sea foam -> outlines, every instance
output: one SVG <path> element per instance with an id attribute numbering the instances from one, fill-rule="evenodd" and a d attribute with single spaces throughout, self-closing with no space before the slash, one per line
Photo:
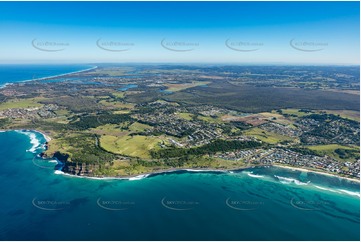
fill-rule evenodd
<path id="1" fill-rule="evenodd" d="M 334 193 L 345 194 L 349 195 L 354 196 L 360 197 L 360 192 L 356 192 L 343 189 L 335 189 L 319 186 L 315 185 L 313 186 L 321 190 L 329 191 Z"/>
<path id="2" fill-rule="evenodd" d="M 352 196 L 356 196 L 360 197 L 360 193 L 358 192 L 354 192 L 342 189 L 337 189 L 343 193 L 345 193 Z"/>
<path id="3" fill-rule="evenodd" d="M 342 193 L 338 191 L 330 188 L 320 186 L 314 185 L 314 187 L 318 188 L 318 189 L 332 192 L 337 193 Z"/>
<path id="4" fill-rule="evenodd" d="M 136 180 L 140 180 L 149 176 L 150 175 L 146 174 L 144 175 L 140 175 L 133 177 L 128 178 L 129 181 Z"/>
<path id="5" fill-rule="evenodd" d="M 307 185 L 311 182 L 310 181 L 306 182 L 307 183 L 303 182 L 302 182 L 296 179 L 292 178 L 285 177 L 274 175 L 277 179 L 278 178 L 279 181 L 284 184 L 289 184 L 293 183 L 297 185 Z"/>
<path id="6" fill-rule="evenodd" d="M 211 172 L 225 172 L 225 171 L 213 169 L 179 169 L 182 170 L 189 172 L 197 172 L 195 173 L 202 172 L 206 172 L 204 173 Z"/>
<path id="7" fill-rule="evenodd" d="M 59 174 L 64 175 L 65 173 L 64 172 L 59 170 L 55 170 L 54 173 L 55 174 Z"/>
<path id="8" fill-rule="evenodd" d="M 30 138 L 30 142 L 32 145 L 32 147 L 26 151 L 29 152 L 36 153 L 36 149 L 38 149 L 41 144 L 39 139 L 37 138 L 35 133 L 34 132 L 26 131 L 16 131 L 16 132 L 26 135 Z"/>
<path id="9" fill-rule="evenodd" d="M 248 176 L 256 178 L 262 178 L 265 176 L 261 175 L 257 175 L 252 173 L 254 172 L 245 172 Z"/>

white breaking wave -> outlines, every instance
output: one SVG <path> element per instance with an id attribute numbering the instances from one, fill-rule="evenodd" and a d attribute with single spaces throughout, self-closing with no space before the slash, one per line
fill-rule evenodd
<path id="1" fill-rule="evenodd" d="M 253 172 L 246 172 L 247 175 L 251 177 L 258 178 L 262 178 L 265 176 L 253 174 Z"/>
<path id="2" fill-rule="evenodd" d="M 273 175 L 277 178 L 278 178 L 281 183 L 285 184 L 289 184 L 293 182 L 294 180 L 295 179 L 283 177 L 275 175 Z"/>
<path id="3" fill-rule="evenodd" d="M 60 170 L 55 170 L 54 173 L 55 174 L 68 176 L 76 178 L 94 179 L 95 180 L 104 180 L 107 178 L 95 177 L 80 176 L 69 174 L 70 173 L 66 173 Z M 111 179 L 113 178 L 108 178 Z"/>
<path id="4" fill-rule="evenodd" d="M 16 131 L 16 132 L 27 135 L 30 139 L 30 142 L 32 145 L 32 147 L 26 151 L 30 152 L 35 153 L 36 149 L 39 148 L 40 144 L 40 142 L 37 138 L 35 133 L 34 132 L 22 131 Z"/>
<path id="5" fill-rule="evenodd" d="M 185 171 L 192 172 L 205 172 L 208 170 L 204 170 L 190 169 L 184 169 Z"/>
<path id="6" fill-rule="evenodd" d="M 342 189 L 337 189 L 340 191 L 349 195 L 356 196 L 360 197 L 360 193 L 358 192 L 354 192 Z"/>
<path id="7" fill-rule="evenodd" d="M 307 185 L 311 182 L 310 181 L 306 182 L 307 183 L 303 182 L 299 181 L 300 180 L 294 180 L 294 183 L 297 185 Z"/>
<path id="8" fill-rule="evenodd" d="M 128 180 L 132 181 L 133 180 L 140 180 L 149 176 L 150 175 L 146 174 L 144 175 L 140 175 L 133 177 L 129 178 Z"/>
<path id="9" fill-rule="evenodd" d="M 136 180 L 140 180 L 149 176 L 149 174 L 135 176 L 135 177 L 100 177 L 99 177 L 81 176 L 69 174 L 59 170 L 55 170 L 54 173 L 54 174 L 70 176 L 70 177 L 79 178 L 89 179 L 96 180 L 130 180 L 128 181 Z"/>
<path id="10" fill-rule="evenodd" d="M 314 185 L 314 187 L 315 187 L 322 190 L 329 191 L 334 193 L 343 194 L 341 193 L 349 195 L 354 196 L 360 197 L 360 192 L 356 192 L 350 191 L 343 189 L 333 189 L 325 187 Z"/>
<path id="11" fill-rule="evenodd" d="M 58 161 L 56 160 L 48 160 L 49 163 L 58 163 Z"/>
<path id="12" fill-rule="evenodd" d="M 55 170 L 54 173 L 55 174 L 60 174 L 64 175 L 65 173 L 64 172 L 59 170 Z"/>
<path id="13" fill-rule="evenodd" d="M 314 185 L 314 187 L 318 188 L 318 189 L 332 192 L 337 193 L 341 193 L 339 191 L 329 188 L 320 186 Z"/>
<path id="14" fill-rule="evenodd" d="M 293 178 L 289 178 L 275 175 L 274 176 L 279 179 L 280 182 L 284 184 L 288 184 L 295 183 L 297 185 L 307 185 L 311 182 L 309 181 L 305 183 Z"/>
<path id="15" fill-rule="evenodd" d="M 193 172 L 226 172 L 222 170 L 211 169 L 183 169 L 184 171 Z"/>
<path id="16" fill-rule="evenodd" d="M 35 153 L 36 149 L 39 147 L 40 143 L 40 141 L 36 138 L 36 134 L 32 133 L 30 133 L 29 132 L 30 142 L 32 145 L 32 147 L 27 151 L 34 153 Z"/>

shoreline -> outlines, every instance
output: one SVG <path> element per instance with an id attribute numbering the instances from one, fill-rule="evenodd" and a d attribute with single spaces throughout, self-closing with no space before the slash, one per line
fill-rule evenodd
<path id="1" fill-rule="evenodd" d="M 22 129 L 4 129 L 6 130 L 0 129 L 0 132 L 5 132 L 18 131 L 22 131 L 31 132 L 40 133 L 42 136 L 43 134 L 43 136 L 47 143 L 48 142 L 52 140 L 50 136 L 46 134 L 46 132 L 39 130 Z"/>
<path id="2" fill-rule="evenodd" d="M 81 178 L 97 180 L 139 180 L 143 178 L 170 173 L 182 172 L 196 173 L 205 172 L 226 173 L 231 173 L 234 171 L 239 171 L 244 169 L 251 168 L 249 167 L 245 168 L 241 168 L 226 170 L 221 170 L 202 168 L 204 169 L 198 168 L 199 169 L 183 168 L 172 168 L 153 172 L 149 173 L 142 173 L 137 175 L 121 176 L 105 177 L 107 176 L 82 176 L 70 174 L 62 171 L 55 171 L 55 174 L 59 174 L 63 175 L 77 178 Z"/>
<path id="3" fill-rule="evenodd" d="M 29 130 L 32 131 L 42 134 L 44 138 L 46 141 L 47 142 L 48 142 L 52 140 L 50 136 L 47 135 L 44 131 L 36 130 Z"/>
<path id="4" fill-rule="evenodd" d="M 97 179 L 101 180 L 114 179 L 120 179 L 118 180 L 136 178 L 141 176 L 145 178 L 151 176 L 159 175 L 163 174 L 181 172 L 181 171 L 198 173 L 199 172 L 205 172 L 228 173 L 232 173 L 245 170 L 250 169 L 257 167 L 263 167 L 267 168 L 272 166 L 290 170 L 296 170 L 306 172 L 314 173 L 326 176 L 329 176 L 354 182 L 359 183 L 361 181 L 356 178 L 345 177 L 321 171 L 317 171 L 305 168 L 287 166 L 283 165 L 275 164 L 270 165 L 258 165 L 243 167 L 227 169 L 205 168 L 171 168 L 148 173 L 143 173 L 132 176 L 133 175 L 125 176 L 117 176 L 113 177 L 99 176 L 100 177 L 94 176 L 80 176 L 62 172 L 65 175 L 82 178 Z"/>
<path id="5" fill-rule="evenodd" d="M 274 164 L 271 166 L 273 166 L 286 169 L 296 170 L 305 172 L 309 172 L 318 174 L 326 176 L 337 177 L 335 178 L 345 179 L 354 182 L 360 183 L 360 180 L 356 178 L 353 178 L 341 176 L 334 174 L 328 173 L 324 171 L 320 171 L 308 169 L 304 167 L 295 167 L 279 164 Z"/>
<path id="6" fill-rule="evenodd" d="M 34 81 L 40 81 L 49 79 L 56 78 L 73 74 L 75 74 L 92 70 L 98 68 L 98 66 L 93 66 L 93 67 L 77 71 L 70 72 L 62 74 L 52 76 L 44 77 L 28 80 L 17 81 L 13 82 L 5 83 L 1 85 L 0 84 L 0 89 L 4 88 L 8 86 L 13 85 L 17 83 L 22 83 Z"/>
<path id="7" fill-rule="evenodd" d="M 80 178 L 85 178 L 99 180 L 133 180 L 132 178 L 144 178 L 163 174 L 172 173 L 183 172 L 181 171 L 192 173 L 208 172 L 223 173 L 232 173 L 241 171 L 258 167 L 263 167 L 267 168 L 272 166 L 290 170 L 295 170 L 319 174 L 321 175 L 334 177 L 339 179 L 343 179 L 354 182 L 360 183 L 360 179 L 345 177 L 332 174 L 326 172 L 310 170 L 305 168 L 286 166 L 280 165 L 276 165 L 259 165 L 243 167 L 228 169 L 202 168 L 171 168 L 148 173 L 142 173 L 137 175 L 121 176 L 110 177 L 102 176 L 80 176 L 71 174 L 61 171 L 63 175 Z M 139 179 L 134 179 L 135 181 Z"/>
<path id="8" fill-rule="evenodd" d="M 151 176 L 169 173 L 174 173 L 183 171 L 188 172 L 195 172 L 193 173 L 202 172 L 207 172 L 228 173 L 232 173 L 236 171 L 240 171 L 256 167 L 268 167 L 272 166 L 291 170 L 295 170 L 314 173 L 326 176 L 329 176 L 354 182 L 360 183 L 360 179 L 354 178 L 346 177 L 334 174 L 328 173 L 325 171 L 321 171 L 309 169 L 305 167 L 297 167 L 289 166 L 281 164 L 274 164 L 270 165 L 258 165 L 242 167 L 227 169 L 205 168 L 171 168 L 152 172 L 148 173 L 143 173 L 135 175 L 123 176 L 108 177 L 104 176 L 82 176 L 70 174 L 59 170 L 57 174 L 67 175 L 72 177 L 93 179 L 100 180 L 112 180 L 116 179 L 121 180 L 137 180 Z M 51 141 L 51 137 L 48 136 L 45 131 L 38 130 L 18 129 L 11 129 L 7 130 L 0 130 L 0 132 L 13 131 L 22 131 L 24 130 L 30 132 L 35 132 L 41 134 L 47 142 Z"/>

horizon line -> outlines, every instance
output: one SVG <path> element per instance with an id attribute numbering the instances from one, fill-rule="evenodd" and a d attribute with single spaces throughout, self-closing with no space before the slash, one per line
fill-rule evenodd
<path id="1" fill-rule="evenodd" d="M 261 66 L 360 66 L 360 63 L 293 63 L 271 62 L 266 62 L 262 63 L 262 62 L 257 63 L 241 62 L 139 62 L 81 62 L 51 62 L 53 63 L 45 62 L 1 62 L 0 60 L 0 65 L 105 65 L 118 64 L 127 65 L 125 64 L 134 65 L 140 64 L 145 65 L 238 65 Z"/>

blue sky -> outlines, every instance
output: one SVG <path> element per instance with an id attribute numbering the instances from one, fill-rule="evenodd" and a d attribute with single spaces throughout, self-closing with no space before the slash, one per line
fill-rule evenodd
<path id="1" fill-rule="evenodd" d="M 220 63 L 274 64 L 359 64 L 360 52 L 359 41 L 359 17 L 360 11 L 358 2 L 0 2 L 0 63 L 70 63 L 119 62 L 169 62 Z"/>

